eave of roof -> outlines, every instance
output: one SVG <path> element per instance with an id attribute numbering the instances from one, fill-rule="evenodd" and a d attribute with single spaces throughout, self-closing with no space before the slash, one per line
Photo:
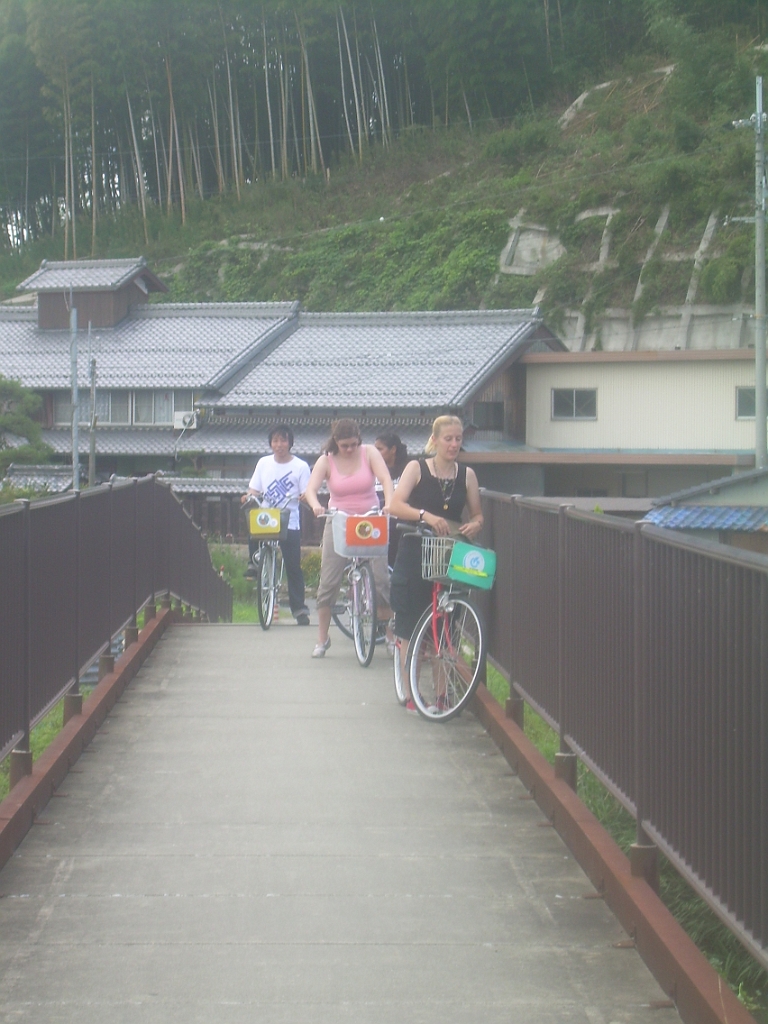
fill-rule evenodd
<path id="1" fill-rule="evenodd" d="M 463 454 L 460 459 L 474 463 L 521 463 L 544 465 L 580 465 L 715 466 L 751 466 L 754 462 L 754 455 L 750 453 L 716 452 L 619 452 L 569 450 L 559 451 L 532 449 L 525 449 L 506 452 L 475 452 Z"/>
<path id="2" fill-rule="evenodd" d="M 567 364 L 582 363 L 586 364 L 607 363 L 640 363 L 749 361 L 754 362 L 755 356 L 753 349 L 693 350 L 659 350 L 649 351 L 605 351 L 575 352 L 571 351 L 540 353 L 527 353 L 520 358 L 523 364 Z"/>
<path id="3" fill-rule="evenodd" d="M 245 494 L 251 478 L 183 477 L 160 473 L 158 475 L 161 482 L 169 486 L 174 493 L 217 496 L 232 496 Z"/>
<path id="4" fill-rule="evenodd" d="M 96 445 L 97 455 L 173 457 L 177 451 L 176 435 L 171 428 L 135 427 L 121 428 L 110 427 L 97 429 L 96 436 Z M 71 432 L 67 429 L 46 429 L 41 432 L 43 441 L 49 445 L 57 455 L 72 455 Z M 90 441 L 88 429 L 81 429 L 79 433 L 78 449 L 80 454 L 88 454 Z"/>

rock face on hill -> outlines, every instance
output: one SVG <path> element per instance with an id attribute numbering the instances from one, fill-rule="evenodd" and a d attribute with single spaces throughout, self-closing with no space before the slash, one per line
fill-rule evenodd
<path id="1" fill-rule="evenodd" d="M 580 306 L 565 311 L 558 334 L 572 351 L 583 351 L 595 349 L 626 351 L 665 349 L 729 349 L 750 346 L 753 342 L 752 307 L 743 302 L 724 305 L 696 302 L 701 274 L 720 222 L 717 210 L 710 213 L 703 233 L 696 247 L 683 251 L 675 249 L 656 256 L 669 220 L 670 208 L 666 203 L 659 212 L 651 242 L 639 267 L 630 307 L 605 309 L 595 323 L 588 324 L 587 306 L 595 291 L 591 285 Z M 526 220 L 524 209 L 508 222 L 512 231 L 500 256 L 499 273 L 533 278 L 568 255 L 557 233 L 545 225 Z M 663 274 L 668 267 L 680 277 L 686 290 L 683 302 L 656 307 L 643 317 L 634 315 L 645 289 L 644 277 L 655 258 L 660 261 Z M 619 265 L 612 255 L 611 223 L 620 210 L 609 205 L 580 211 L 574 219 L 575 225 L 590 221 L 600 229 L 599 255 L 594 262 L 581 264 L 581 271 L 595 277 Z M 546 298 L 546 285 L 537 292 L 534 301 L 537 305 Z"/>

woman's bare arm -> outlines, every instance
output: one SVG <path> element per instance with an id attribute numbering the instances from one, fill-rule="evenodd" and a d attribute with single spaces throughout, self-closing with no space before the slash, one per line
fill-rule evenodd
<path id="1" fill-rule="evenodd" d="M 389 471 L 380 452 L 373 445 L 366 445 L 365 448 L 368 455 L 370 466 L 374 474 L 382 486 L 384 495 L 384 504 L 382 508 L 382 512 L 389 512 L 394 489 Z"/>
<path id="2" fill-rule="evenodd" d="M 327 455 L 321 455 L 315 464 L 311 473 L 310 478 L 305 490 L 303 497 L 312 510 L 316 517 L 320 515 L 325 511 L 320 503 L 317 496 L 317 491 L 327 478 L 329 467 Z"/>
<path id="3" fill-rule="evenodd" d="M 471 467 L 467 467 L 466 474 L 466 485 L 467 491 L 466 506 L 469 513 L 469 520 L 461 526 L 459 532 L 468 539 L 472 539 L 477 536 L 482 528 L 484 521 L 477 478 L 475 472 Z"/>

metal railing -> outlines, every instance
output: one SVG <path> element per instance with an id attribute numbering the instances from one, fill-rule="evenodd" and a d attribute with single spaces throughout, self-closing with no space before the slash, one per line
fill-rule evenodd
<path id="1" fill-rule="evenodd" d="M 497 552 L 497 584 L 486 603 L 490 659 L 511 683 L 512 692 L 528 701 L 559 734 L 561 753 L 578 755 L 636 819 L 638 848 L 655 843 L 764 966 L 768 966 L 768 558 L 649 526 L 527 499 L 484 492 L 484 543 Z"/>
<path id="2" fill-rule="evenodd" d="M 232 590 L 212 567 L 205 537 L 169 489 L 151 476 L 54 498 L 20 502 L 0 507 L 0 759 L 20 742 L 28 744 L 30 728 L 68 691 L 77 692 L 81 674 L 102 652 L 111 650 L 111 640 L 127 626 L 136 624 L 136 613 L 165 594 L 213 621 L 232 619 Z"/>

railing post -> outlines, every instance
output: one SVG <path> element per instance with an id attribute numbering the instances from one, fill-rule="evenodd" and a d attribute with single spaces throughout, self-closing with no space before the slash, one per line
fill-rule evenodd
<path id="1" fill-rule="evenodd" d="M 144 618 L 145 624 L 150 620 L 155 618 L 156 612 L 156 569 L 157 547 L 156 524 L 156 496 L 157 478 L 154 474 L 152 478 L 151 527 L 147 543 L 151 544 L 150 579 L 151 597 L 144 610 Z"/>
<path id="2" fill-rule="evenodd" d="M 659 891 L 659 871 L 658 850 L 646 833 L 642 823 L 646 812 L 647 791 L 647 773 L 646 740 L 647 735 L 645 694 L 646 676 L 644 653 L 644 644 L 646 633 L 647 585 L 646 565 L 643 553 L 642 524 L 638 522 L 635 527 L 633 550 L 634 602 L 633 625 L 633 679 L 634 701 L 633 712 L 634 722 L 635 766 L 636 839 L 630 848 L 630 863 L 632 875 L 645 878 L 655 891 Z"/>
<path id="3" fill-rule="evenodd" d="M 524 699 L 512 691 L 510 696 L 507 700 L 505 706 L 505 717 L 512 719 L 520 729 L 524 729 L 524 715 L 525 703 Z"/>
<path id="4" fill-rule="evenodd" d="M 65 726 L 70 719 L 82 713 L 82 695 L 80 691 L 80 603 L 81 589 L 80 566 L 81 505 L 80 501 L 81 493 L 79 489 L 74 491 L 75 508 L 75 557 L 74 604 L 74 679 L 71 689 L 64 695 L 63 704 L 63 723 Z"/>
<path id="5" fill-rule="evenodd" d="M 124 629 L 124 642 L 126 648 L 132 644 L 138 642 L 137 610 L 138 598 L 137 575 L 138 535 L 138 479 L 134 476 L 132 481 L 133 507 L 132 513 L 133 525 L 132 578 L 132 613 L 131 624 Z"/>
<path id="6" fill-rule="evenodd" d="M 107 516 L 108 524 L 107 597 L 107 613 L 108 617 L 107 628 L 107 640 L 106 649 L 99 659 L 98 676 L 100 680 L 106 675 L 114 671 L 114 657 L 112 653 L 112 595 L 113 583 L 112 560 L 113 514 L 113 477 L 108 481 L 108 512 Z"/>
<path id="7" fill-rule="evenodd" d="M 32 755 L 30 741 L 32 667 L 32 589 L 31 554 L 31 504 L 29 499 L 20 499 L 23 508 L 25 581 L 24 590 L 24 683 L 22 705 L 22 723 L 24 732 L 19 745 L 11 752 L 9 784 L 11 789 L 25 776 L 32 773 Z"/>
<path id="8" fill-rule="evenodd" d="M 555 775 L 566 782 L 575 792 L 577 788 L 577 757 L 570 749 L 565 739 L 566 729 L 566 666 L 566 643 L 565 630 L 567 614 L 566 601 L 566 581 L 568 570 L 567 529 L 567 510 L 574 506 L 560 505 L 558 513 L 558 608 L 557 612 L 558 674 L 558 700 L 559 750 L 555 756 Z"/>
<path id="9" fill-rule="evenodd" d="M 175 508 L 175 498 L 171 489 L 168 487 L 166 496 L 167 514 L 166 520 L 167 534 L 168 566 L 168 574 L 166 595 L 162 603 L 162 606 L 172 610 L 172 599 L 171 594 L 173 574 L 173 560 L 172 537 L 173 536 L 172 525 L 173 516 Z"/>

